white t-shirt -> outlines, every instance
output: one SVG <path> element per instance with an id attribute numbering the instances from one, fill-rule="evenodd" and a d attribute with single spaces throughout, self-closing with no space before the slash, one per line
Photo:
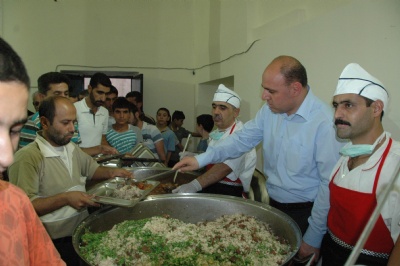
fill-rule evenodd
<path id="1" fill-rule="evenodd" d="M 77 111 L 77 116 L 79 131 L 81 139 L 80 147 L 84 147 L 84 148 L 97 146 L 101 144 L 102 135 L 107 133 L 108 127 L 108 116 L 109 118 L 108 110 L 102 106 L 98 108 L 96 114 L 93 114 L 88 106 L 87 106 L 85 98 L 82 100 L 74 103 Z"/>

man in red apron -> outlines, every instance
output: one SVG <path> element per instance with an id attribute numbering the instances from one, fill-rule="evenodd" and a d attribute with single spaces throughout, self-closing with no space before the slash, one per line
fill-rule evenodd
<path id="1" fill-rule="evenodd" d="M 250 186 L 251 179 L 255 170 L 256 160 L 256 153 L 254 147 L 252 150 L 235 159 L 229 159 L 221 163 L 214 165 L 210 165 L 206 166 L 207 172 L 195 179 L 191 183 L 183 185 L 172 191 L 175 193 L 192 193 L 200 191 L 203 193 L 222 194 L 247 198 Z M 214 95 L 212 106 L 212 112 L 214 123 L 217 129 L 210 133 L 210 141 L 208 145 L 212 146 L 217 144 L 237 130 L 243 128 L 243 123 L 237 119 L 240 111 L 240 98 L 238 94 L 221 84 Z"/>
<path id="2" fill-rule="evenodd" d="M 335 110 L 335 121 L 337 136 L 343 139 L 349 139 L 352 141 L 341 149 L 342 156 L 333 170 L 330 185 L 330 209 L 328 215 L 328 232 L 324 238 L 322 246 L 322 265 L 344 265 L 376 206 L 382 199 L 382 192 L 394 174 L 400 161 L 400 143 L 392 139 L 389 132 L 384 131 L 381 121 L 388 104 L 388 94 L 381 82 L 372 76 L 357 64 L 353 63 L 346 66 L 341 75 L 333 99 L 333 106 Z M 379 217 L 355 264 L 370 265 L 387 265 L 389 257 L 400 232 L 400 178 L 398 178 L 388 200 L 384 204 Z"/>

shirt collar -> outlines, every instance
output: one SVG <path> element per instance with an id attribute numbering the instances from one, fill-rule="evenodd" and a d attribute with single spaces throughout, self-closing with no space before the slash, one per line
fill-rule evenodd
<path id="1" fill-rule="evenodd" d="M 35 141 L 38 145 L 41 152 L 44 157 L 59 157 L 59 155 L 51 144 L 43 137 L 42 132 L 44 131 L 40 130 L 42 131 L 38 131 L 37 134 Z M 72 153 L 75 147 L 70 143 L 66 144 L 65 146 L 67 150 L 67 153 Z"/>
<path id="2" fill-rule="evenodd" d="M 92 112 L 90 108 L 89 107 L 86 102 L 86 98 L 85 98 L 81 101 L 83 102 L 84 112 L 92 114 Z M 100 110 L 101 109 L 105 107 L 101 106 L 99 107 L 98 108 L 98 109 L 95 115 L 103 115 L 102 111 L 101 113 Z"/>
<path id="3" fill-rule="evenodd" d="M 285 119 L 295 121 L 304 122 L 309 120 L 312 112 L 313 110 L 313 102 L 314 104 L 316 98 L 314 94 L 312 92 L 309 86 L 307 84 L 307 90 L 308 90 L 307 94 L 302 103 L 298 109 L 295 113 L 288 116 L 287 114 L 283 114 L 285 117 Z"/>
<path id="4" fill-rule="evenodd" d="M 86 102 L 86 98 L 85 97 L 82 101 L 83 106 L 86 112 L 90 112 L 91 110 L 88 106 Z"/>

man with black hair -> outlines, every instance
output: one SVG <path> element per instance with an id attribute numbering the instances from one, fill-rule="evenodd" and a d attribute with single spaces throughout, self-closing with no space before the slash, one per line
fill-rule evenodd
<path id="1" fill-rule="evenodd" d="M 133 104 L 128 101 L 125 97 L 118 97 L 114 102 L 112 106 L 112 112 L 116 121 L 106 135 L 107 142 L 113 147 L 117 149 L 119 153 L 123 154 L 131 152 L 135 146 L 139 143 L 143 142 L 143 139 L 141 131 L 139 128 L 130 124 L 129 121 L 131 117 L 131 111 Z"/>
<path id="2" fill-rule="evenodd" d="M 351 63 L 345 67 L 339 78 L 332 102 L 337 136 L 352 141 L 340 150 L 341 157 L 332 172 L 329 187 L 330 192 L 329 197 L 330 207 L 327 220 L 328 232 L 325 236 L 322 245 L 322 265 L 344 265 L 347 261 L 357 242 L 362 236 L 362 231 L 372 216 L 374 209 L 382 203 L 378 218 L 355 262 L 356 265 L 388 265 L 388 258 L 393 252 L 394 244 L 398 239 L 400 231 L 400 180 L 398 171 L 400 164 L 400 143 L 392 139 L 391 134 L 383 129 L 382 118 L 384 114 L 388 109 L 389 94 L 382 82 L 377 79 L 356 63 Z M 391 185 L 391 178 L 395 178 L 389 197 L 386 201 L 383 196 L 386 188 Z M 394 260 L 392 265 L 399 265 L 399 261 Z"/>
<path id="3" fill-rule="evenodd" d="M 71 238 L 74 228 L 89 215 L 85 207 L 92 206 L 99 207 L 93 200 L 93 196 L 85 193 L 86 180 L 97 180 L 110 179 L 118 176 L 130 178 L 132 173 L 124 169 L 99 166 L 95 160 L 70 141 L 74 132 L 74 122 L 76 118 L 76 110 L 73 104 L 67 98 L 56 96 L 47 98 L 42 102 L 39 111 L 43 131 L 39 131 L 36 140 L 18 151 L 15 156 L 15 161 L 8 169 L 10 181 L 24 190 L 30 199 L 36 211 L 46 228 L 61 256 L 69 265 L 79 265 L 79 258 L 74 250 Z"/>
<path id="4" fill-rule="evenodd" d="M 131 114 L 130 123 L 140 129 L 143 137 L 143 144 L 150 149 L 153 153 L 161 162 L 166 163 L 166 156 L 163 137 L 159 129 L 154 125 L 148 123 L 141 120 L 140 112 L 135 104 L 132 104 L 131 109 Z"/>
<path id="5" fill-rule="evenodd" d="M 61 73 L 57 72 L 49 72 L 40 76 L 37 81 L 38 85 L 38 92 L 42 98 L 59 95 L 57 96 L 69 97 L 69 93 L 70 79 L 65 75 Z M 39 116 L 39 111 L 32 115 L 25 125 L 21 131 L 21 135 L 19 143 L 19 148 L 23 147 L 35 140 L 36 136 L 36 132 L 40 130 L 41 126 Z M 80 138 L 77 132 L 72 140 L 72 141 L 79 144 Z"/>
<path id="6" fill-rule="evenodd" d="M 198 144 L 197 148 L 197 152 L 205 152 L 208 146 L 209 136 L 209 134 L 212 130 L 214 126 L 214 122 L 212 116 L 213 115 L 205 114 L 201 114 L 203 115 L 199 115 L 196 119 L 197 125 L 196 129 L 199 134 L 201 135 L 201 139 Z"/>
<path id="7" fill-rule="evenodd" d="M 156 123 L 154 118 L 150 116 L 145 114 L 143 111 L 143 98 L 142 94 L 138 91 L 131 91 L 125 96 L 127 99 L 127 100 L 136 105 L 139 111 L 140 117 L 141 115 L 141 120 L 149 124 L 155 125 Z"/>
<path id="8" fill-rule="evenodd" d="M 85 97 L 89 95 L 88 90 L 86 89 L 81 91 L 80 91 L 78 95 L 78 101 L 80 101 L 84 99 Z"/>
<path id="9" fill-rule="evenodd" d="M 32 94 L 32 103 L 35 109 L 35 112 L 38 112 L 39 108 L 39 106 L 44 97 L 43 95 L 38 92 L 40 91 L 37 91 Z"/>
<path id="10" fill-rule="evenodd" d="M 182 126 L 185 119 L 185 115 L 182 111 L 176 110 L 172 115 L 171 122 L 169 126 L 169 127 L 175 134 L 179 142 L 178 143 L 175 148 L 175 151 L 171 153 L 171 156 L 168 164 L 169 167 L 173 167 L 179 160 L 179 153 L 183 151 L 184 146 L 183 148 L 182 141 L 183 139 L 188 137 L 189 133 L 190 134 L 194 137 L 199 137 L 200 135 L 196 132 L 191 132 Z"/>
<path id="11" fill-rule="evenodd" d="M 0 259 L 1 265 L 9 266 L 18 265 L 45 265 L 64 266 L 65 264 L 61 259 L 51 240 L 36 213 L 29 199 L 23 191 L 10 183 L 0 180 Z M 14 158 L 13 153 L 17 149 L 19 138 L 19 133 L 26 120 L 26 112 L 30 82 L 26 69 L 21 59 L 12 48 L 12 47 L 0 37 L 0 148 L 1 152 L 0 157 L 0 172 L 2 172 L 12 164 Z"/>
<path id="12" fill-rule="evenodd" d="M 116 154 L 117 150 L 112 148 L 108 145 L 105 136 L 108 129 L 108 120 L 109 114 L 106 108 L 103 107 L 106 98 L 106 94 L 109 92 L 112 85 L 110 79 L 106 74 L 97 72 L 91 78 L 88 87 L 89 95 L 82 100 L 74 104 L 77 111 L 77 118 L 80 134 L 81 132 L 81 140 L 80 147 L 86 148 L 100 145 L 107 148 L 109 151 L 108 153 Z"/>
<path id="13" fill-rule="evenodd" d="M 114 114 L 113 109 L 112 107 L 114 102 L 118 97 L 118 91 L 116 87 L 112 85 L 109 92 L 107 94 L 106 92 L 106 97 L 104 105 L 104 107 L 108 110 L 109 114 L 108 125 L 108 129 L 109 131 L 112 127 L 112 125 L 116 123 L 116 120 L 114 118 Z"/>

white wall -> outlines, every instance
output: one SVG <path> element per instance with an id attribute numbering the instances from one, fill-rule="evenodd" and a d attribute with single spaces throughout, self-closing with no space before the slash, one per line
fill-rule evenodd
<path id="1" fill-rule="evenodd" d="M 0 34 L 20 53 L 26 64 L 34 86 L 39 75 L 48 71 L 54 71 L 58 65 L 67 64 L 93 66 L 119 66 L 124 68 L 107 67 L 103 70 L 120 70 L 137 71 L 144 74 L 144 88 L 145 112 L 153 116 L 159 107 L 168 107 L 170 111 L 181 110 L 186 114 L 185 127 L 193 131 L 196 115 L 205 111 L 210 104 L 208 100 L 214 88 L 211 81 L 233 76 L 234 88 L 243 98 L 241 120 L 246 121 L 253 117 L 262 104 L 261 97 L 261 75 L 267 64 L 278 55 L 286 54 L 296 57 L 306 66 L 312 91 L 329 104 L 339 76 L 345 65 L 356 61 L 385 84 L 390 94 L 390 105 L 384 120 L 385 129 L 392 132 L 395 139 L 400 139 L 400 116 L 396 115 L 398 111 L 397 101 L 400 97 L 398 85 L 400 54 L 400 0 L 340 0 L 332 1 L 310 0 L 246 0 L 113 0 L 60 0 L 56 1 L 44 0 L 27 1 L 21 0 L 1 0 L 2 23 Z M 259 39 L 249 51 L 221 63 L 210 66 L 205 65 L 224 60 L 233 55 L 247 50 L 252 43 Z M 57 69 L 83 69 L 80 67 L 58 67 Z M 206 86 L 211 92 L 202 94 Z M 165 68 L 189 68 L 187 69 L 160 69 Z"/>

